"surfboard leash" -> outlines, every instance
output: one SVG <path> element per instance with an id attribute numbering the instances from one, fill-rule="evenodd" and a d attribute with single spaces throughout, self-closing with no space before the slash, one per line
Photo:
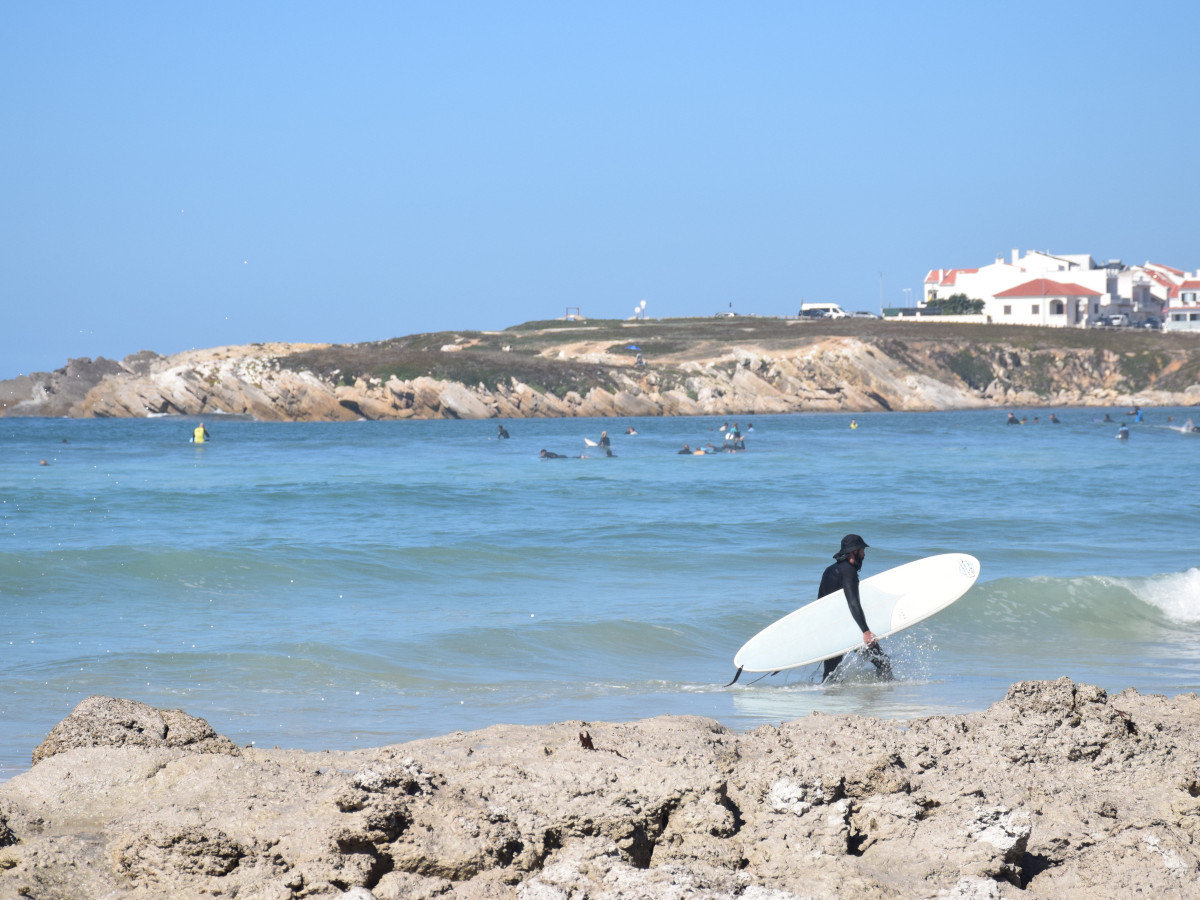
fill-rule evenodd
<path id="1" fill-rule="evenodd" d="M 749 682 L 747 686 L 755 684 L 764 678 L 778 674 L 779 670 L 765 673 L 753 681 Z M 732 680 L 724 686 L 726 687 L 731 686 L 737 682 L 744 669 L 739 666 Z"/>

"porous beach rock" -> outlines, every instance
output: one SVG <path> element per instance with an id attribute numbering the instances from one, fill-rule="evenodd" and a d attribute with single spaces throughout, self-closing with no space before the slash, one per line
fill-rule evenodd
<path id="1" fill-rule="evenodd" d="M 191 716 L 180 710 L 160 710 L 137 701 L 95 695 L 82 700 L 67 718 L 56 725 L 44 741 L 33 751 L 32 760 L 34 764 L 53 755 L 78 748 L 118 747 L 169 748 L 186 749 L 192 752 L 240 754 L 239 748 L 227 738 L 217 734 L 205 720 Z"/>
<path id="2" fill-rule="evenodd" d="M 1200 858 L 1200 697 L 1106 696 L 1104 690 L 1066 680 L 1015 683 L 1005 698 L 984 712 L 896 721 L 819 714 L 739 735 L 709 718 L 669 716 L 624 724 L 569 722 L 543 726 L 506 725 L 371 750 L 314 753 L 246 748 L 240 756 L 126 742 L 53 754 L 0 788 L 0 896 L 141 898 L 175 896 L 219 896 L 287 900 L 311 897 L 563 900 L 622 898 L 959 898 L 1197 896 Z"/>

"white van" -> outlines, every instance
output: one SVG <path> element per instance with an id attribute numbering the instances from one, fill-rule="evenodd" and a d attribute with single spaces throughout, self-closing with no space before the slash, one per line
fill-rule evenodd
<path id="1" fill-rule="evenodd" d="M 837 303 L 819 302 L 813 303 L 802 303 L 800 311 L 801 318 L 812 317 L 843 318 L 849 316 Z"/>

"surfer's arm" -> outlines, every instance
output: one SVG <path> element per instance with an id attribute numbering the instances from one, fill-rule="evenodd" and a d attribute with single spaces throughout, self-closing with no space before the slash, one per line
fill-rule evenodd
<path id="1" fill-rule="evenodd" d="M 846 579 L 843 589 L 851 615 L 863 634 L 864 638 L 864 643 L 869 644 L 875 642 L 875 636 L 870 630 L 866 622 L 865 616 L 862 610 L 858 587 L 858 579 Z"/>

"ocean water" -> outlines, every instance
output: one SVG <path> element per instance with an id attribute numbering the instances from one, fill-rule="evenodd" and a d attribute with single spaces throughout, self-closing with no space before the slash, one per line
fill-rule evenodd
<path id="1" fill-rule="evenodd" d="M 240 744 L 328 749 L 374 746 L 507 722 L 628 720 L 670 713 L 709 715 L 740 731 L 822 710 L 901 718 L 981 709 L 1000 699 L 1014 680 L 1067 677 L 1119 690 L 1172 694 L 1200 689 L 1200 508 L 1194 476 L 1200 468 L 1200 439 L 1161 427 L 1190 411 L 1153 409 L 1124 442 L 1101 410 L 1060 409 L 1054 426 L 1043 408 L 1038 425 L 1006 427 L 1004 411 L 856 414 L 810 414 L 740 418 L 748 450 L 705 457 L 677 456 L 682 443 L 721 442 L 720 418 L 505 421 L 511 440 L 496 439 L 497 421 L 262 423 L 218 416 L 206 419 L 211 443 L 188 443 L 195 420 L 0 419 L 0 779 L 29 768 L 31 751 L 80 700 L 92 694 L 126 697 L 199 715 Z M 863 577 L 929 554 L 962 550 L 981 559 L 981 579 L 957 605 L 886 642 L 899 679 L 883 684 L 854 664 L 841 684 L 821 687 L 817 665 L 727 687 L 738 647 L 761 628 L 809 600 L 843 533 L 854 531 L 870 543 Z M 538 459 L 540 449 L 581 455 L 604 428 L 617 458 Z"/>

